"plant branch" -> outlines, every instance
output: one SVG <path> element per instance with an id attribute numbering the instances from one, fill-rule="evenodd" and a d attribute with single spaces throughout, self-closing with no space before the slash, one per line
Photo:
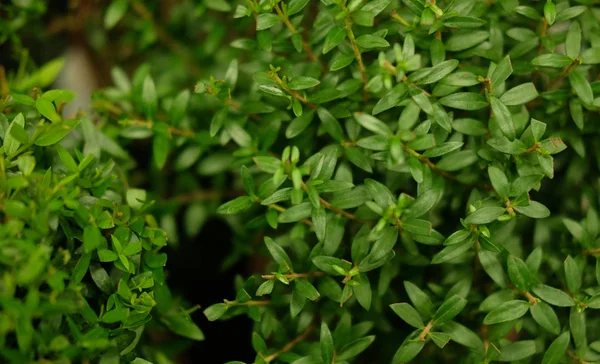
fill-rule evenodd
<path id="1" fill-rule="evenodd" d="M 264 358 L 265 363 L 270 363 L 282 354 L 287 352 L 293 349 L 295 345 L 307 339 L 311 333 L 314 327 L 312 322 L 305 330 L 302 334 L 297 337 L 283 346 L 280 350 Z"/>
<path id="2" fill-rule="evenodd" d="M 399 22 L 406 27 L 410 27 L 410 24 L 403 18 L 397 13 L 396 9 L 392 9 L 391 13 L 391 17 Z"/>
<path id="3" fill-rule="evenodd" d="M 361 54 L 354 34 L 352 28 L 352 24 L 349 13 L 345 18 L 345 26 L 347 33 L 348 38 L 351 44 L 355 58 L 357 61 L 362 78 L 364 95 L 363 96 L 365 103 L 368 101 L 368 92 L 367 90 L 368 78 Z"/>
<path id="4" fill-rule="evenodd" d="M 152 14 L 143 2 L 139 0 L 132 0 L 131 4 L 135 12 L 144 19 L 150 22 L 156 33 L 159 40 L 168 48 L 173 52 L 179 54 L 185 61 L 195 77 L 198 77 L 202 73 L 200 68 L 196 64 L 189 50 L 172 37 L 169 34 L 160 24 L 155 21 Z"/>
<path id="5" fill-rule="evenodd" d="M 581 59 L 577 58 L 573 60 L 573 62 L 566 67 L 558 78 L 557 78 L 549 85 L 547 89 L 548 91 L 556 89 L 560 84 L 562 81 L 570 72 L 577 64 L 579 64 L 580 60 Z"/>
<path id="6" fill-rule="evenodd" d="M 147 128 L 151 130 L 154 124 L 152 121 L 140 120 L 130 119 L 126 119 L 119 122 L 126 126 L 139 126 Z M 187 129 L 181 129 L 174 127 L 168 126 L 168 130 L 170 134 L 178 135 L 188 137 L 193 137 L 197 135 L 193 130 Z"/>
<path id="7" fill-rule="evenodd" d="M 299 34 L 294 26 L 290 21 L 287 15 L 283 13 L 282 9 L 280 8 L 279 4 L 275 4 L 275 9 L 279 16 L 286 26 L 292 33 L 293 34 Z M 319 61 L 318 57 L 315 54 L 310 48 L 307 42 L 303 39 L 302 40 L 302 44 L 303 48 L 306 52 L 311 60 L 315 62 Z"/>
<path id="8" fill-rule="evenodd" d="M 288 279 L 307 278 L 311 278 L 324 276 L 325 274 L 326 273 L 319 271 L 315 271 L 317 272 L 307 273 L 297 273 L 287 274 L 281 275 L 284 277 Z M 261 276 L 263 279 L 272 280 L 276 279 L 278 278 L 274 275 L 263 275 Z"/>
<path id="9" fill-rule="evenodd" d="M 281 87 L 288 93 L 299 101 L 303 103 L 312 109 L 317 109 L 316 105 L 310 102 L 296 91 L 290 89 L 276 73 L 272 71 L 269 72 L 269 73 L 272 79 L 277 82 L 277 84 Z"/>
<path id="10" fill-rule="evenodd" d="M 596 256 L 600 256 L 600 248 L 596 248 L 598 249 L 594 249 L 584 250 L 584 255 L 588 255 L 598 257 Z"/>
<path id="11" fill-rule="evenodd" d="M 360 219 L 355 216 L 355 215 L 344 210 L 336 207 L 332 205 L 327 201 L 321 197 L 319 197 L 319 200 L 322 205 L 326 208 L 338 214 L 346 217 L 352 220 L 363 223 L 367 223 L 369 221 L 361 219 Z M 307 192 L 308 191 L 308 187 L 303 181 L 302 183 L 302 189 Z"/>
<path id="12" fill-rule="evenodd" d="M 270 304 L 270 300 L 262 300 L 256 301 L 258 300 L 252 300 L 244 302 L 232 301 L 225 300 L 224 302 L 226 306 L 230 306 L 228 307 L 235 306 L 261 306 Z"/>
<path id="13" fill-rule="evenodd" d="M 419 341 L 423 341 L 425 340 L 428 333 L 429 333 L 433 326 L 433 321 L 430 321 L 424 328 L 418 339 Z"/>
<path id="14" fill-rule="evenodd" d="M 276 204 L 269 204 L 268 207 L 282 213 L 287 210 L 286 209 L 286 208 Z M 312 226 L 312 221 L 308 219 L 303 219 L 302 222 L 308 226 Z M 260 203 L 262 203 L 262 201 L 260 198 L 256 197 L 256 201 Z"/>

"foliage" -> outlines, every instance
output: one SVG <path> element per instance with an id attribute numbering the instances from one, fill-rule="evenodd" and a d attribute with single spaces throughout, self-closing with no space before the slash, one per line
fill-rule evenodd
<path id="1" fill-rule="evenodd" d="M 597 178 L 598 128 L 594 122 L 600 107 L 600 8 L 591 1 L 516 1 L 335 0 L 245 1 L 208 0 L 196 6 L 184 1 L 172 17 L 171 28 L 160 26 L 143 2 L 114 0 L 102 17 L 104 28 L 121 27 L 139 52 L 150 49 L 147 61 L 130 76 L 118 67 L 111 71 L 114 86 L 95 93 L 92 113 L 64 119 L 57 112 L 73 95 L 65 90 L 38 91 L 50 85 L 47 65 L 25 78 L 18 72 L 9 78 L 3 104 L 1 180 L 3 282 L 2 311 L 3 356 L 15 360 L 34 353 L 27 350 L 33 341 L 40 356 L 87 358 L 102 353 L 129 360 L 151 312 L 176 333 L 198 340 L 202 335 L 163 284 L 166 258 L 158 249 L 177 234 L 175 213 L 185 208 L 184 230 L 192 236 L 212 212 L 223 216 L 237 236 L 225 266 L 259 255 L 271 257 L 262 270 L 235 282 L 237 295 L 203 309 L 210 322 L 246 314 L 255 324 L 249 341 L 256 352 L 254 363 L 459 362 L 587 363 L 600 361 L 600 255 Z M 198 16 L 209 35 L 203 44 L 177 40 L 171 33 L 177 20 Z M 145 172 L 128 157 L 136 140 L 151 140 L 153 170 Z M 170 186 L 176 186 L 172 204 L 152 206 L 151 200 L 161 198 Z M 128 175 L 151 181 L 149 189 L 129 188 Z M 216 192 L 190 189 L 200 178 L 210 181 Z M 144 358 L 167 363 L 165 356 L 149 348 Z M 187 86 L 190 77 L 200 78 L 193 90 Z M 143 21 L 144 27 L 136 27 L 127 17 Z"/>

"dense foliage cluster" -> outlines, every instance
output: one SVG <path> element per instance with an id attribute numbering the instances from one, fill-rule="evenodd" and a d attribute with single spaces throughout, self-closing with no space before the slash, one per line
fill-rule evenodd
<path id="1" fill-rule="evenodd" d="M 600 87 L 600 10 L 597 1 L 439 0 L 268 0 L 181 2 L 160 22 L 157 2 L 113 0 L 89 34 L 93 47 L 132 67 L 131 76 L 117 66 L 110 71 L 113 85 L 95 93 L 90 111 L 67 117 L 60 111 L 75 95 L 67 90 L 47 90 L 63 65 L 60 59 L 35 68 L 27 60 L 0 81 L 0 219 L 1 294 L 0 299 L 0 355 L 14 362 L 45 359 L 67 362 L 98 358 L 107 363 L 123 361 L 169 363 L 168 354 L 151 345 L 144 328 L 163 326 L 182 336 L 201 341 L 204 335 L 164 284 L 169 265 L 161 247 L 176 243 L 178 231 L 193 236 L 211 214 L 218 213 L 237 235 L 225 268 L 244 258 L 259 261 L 251 275 L 235 281 L 237 295 L 202 309 L 210 322 L 245 314 L 254 324 L 248 338 L 256 352 L 253 364 L 453 362 L 591 363 L 600 361 L 600 196 L 598 178 Z M 17 1 L 1 9 L 11 17 L 0 22 L 0 40 L 21 51 L 20 33 L 44 12 L 45 1 Z M 140 141 L 151 141 L 152 169 L 141 168 L 130 156 Z M 113 44 L 107 40 L 115 31 L 123 36 Z"/>

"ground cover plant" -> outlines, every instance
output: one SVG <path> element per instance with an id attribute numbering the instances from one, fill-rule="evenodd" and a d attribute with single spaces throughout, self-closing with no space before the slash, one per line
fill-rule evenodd
<path id="1" fill-rule="evenodd" d="M 191 362 L 268 363 L 586 363 L 600 362 L 600 250 L 598 128 L 600 101 L 600 7 L 596 1 L 384 0 L 111 1 L 108 5 L 73 6 L 64 17 L 51 11 L 50 2 L 21 0 L 1 5 L 0 36 L 7 64 L 0 69 L 0 265 L 0 354 L 7 362 L 177 363 L 193 341 L 211 340 L 202 328 L 244 317 L 252 328 L 239 334 L 246 341 L 219 339 L 228 352 L 194 352 Z M 216 291 L 232 293 L 199 306 L 168 277 L 177 267 L 168 260 L 190 239 L 219 220 L 233 233 L 223 258 L 212 250 L 191 258 L 204 281 L 189 289 L 206 298 Z M 69 66 L 48 43 L 67 31 L 95 57 L 100 88 L 92 95 L 89 108 L 66 113 L 76 93 L 56 87 L 55 78 Z M 216 282 L 215 262 L 237 276 L 228 283 Z M 220 250 L 208 235 L 192 243 Z M 251 356 L 235 348 L 252 347 Z"/>

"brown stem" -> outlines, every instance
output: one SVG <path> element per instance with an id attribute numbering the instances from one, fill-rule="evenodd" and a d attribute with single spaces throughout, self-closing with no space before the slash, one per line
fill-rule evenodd
<path id="1" fill-rule="evenodd" d="M 430 321 L 424 328 L 418 339 L 419 341 L 423 341 L 425 340 L 428 333 L 429 333 L 433 326 L 433 321 Z"/>
<path id="2" fill-rule="evenodd" d="M 279 5 L 280 4 L 275 4 L 275 9 L 279 16 L 286 26 L 292 33 L 292 34 L 296 34 L 298 33 L 296 29 L 290 21 L 286 14 L 283 13 Z M 303 39 L 302 40 L 302 44 L 303 48 L 308 55 L 311 61 L 318 62 L 319 60 L 318 58 L 310 48 L 307 42 Z"/>
<path id="3" fill-rule="evenodd" d="M 575 58 L 572 63 L 567 66 L 563 71 L 560 76 L 553 81 L 548 87 L 548 91 L 556 89 L 560 84 L 562 81 L 577 64 L 579 64 L 580 58 Z"/>
<path id="4" fill-rule="evenodd" d="M 125 125 L 146 127 L 144 128 L 152 129 L 153 125 L 153 121 L 139 120 L 124 120 L 121 122 Z M 170 134 L 178 135 L 183 136 L 189 137 L 193 137 L 197 134 L 193 130 L 187 129 L 181 129 L 174 127 L 167 127 Z"/>
<path id="5" fill-rule="evenodd" d="M 268 207 L 282 213 L 287 210 L 286 209 L 286 208 L 276 204 L 269 204 Z M 312 221 L 308 219 L 305 219 L 301 221 L 308 226 L 312 226 Z M 262 200 L 258 198 L 256 198 L 256 201 L 260 203 L 262 203 Z"/>
<path id="6" fill-rule="evenodd" d="M 292 96 L 312 109 L 317 109 L 317 106 L 306 99 L 297 92 L 288 88 L 280 77 L 274 72 L 270 72 L 272 79 L 276 81 L 280 87 L 281 87 Z"/>
<path id="7" fill-rule="evenodd" d="M 595 249 L 585 250 L 584 251 L 584 255 L 599 256 L 600 256 L 600 248 Z"/>
<path id="8" fill-rule="evenodd" d="M 363 96 L 365 104 L 368 100 L 368 92 L 366 87 L 368 82 L 368 77 L 366 71 L 358 45 L 354 34 L 352 28 L 352 23 L 349 15 L 347 15 L 345 19 L 345 26 L 347 33 L 348 38 L 351 44 L 355 58 L 357 61 L 362 78 L 363 84 L 364 95 Z"/>
<path id="9" fill-rule="evenodd" d="M 417 158 L 419 161 L 428 166 L 433 170 L 443 176 L 447 178 L 452 180 L 456 180 L 458 178 L 452 174 L 448 172 L 442 170 L 437 167 L 434 163 L 429 160 L 429 158 L 425 157 L 419 153 L 414 150 L 403 144 L 403 149 L 411 155 Z"/>
<path id="10" fill-rule="evenodd" d="M 284 277 L 288 279 L 307 278 L 320 277 L 325 275 L 325 273 L 320 271 L 315 271 L 317 272 L 307 273 L 297 273 L 287 274 L 281 275 Z M 278 278 L 274 275 L 262 275 L 261 277 L 264 279 L 272 280 Z"/>
<path id="11" fill-rule="evenodd" d="M 287 352 L 293 349 L 295 345 L 307 339 L 311 333 L 314 327 L 312 322 L 305 330 L 302 334 L 286 344 L 278 351 L 264 358 L 265 363 L 270 363 L 282 354 Z"/>
<path id="12" fill-rule="evenodd" d="M 530 292 L 526 291 L 525 292 L 521 292 L 528 300 L 531 305 L 536 306 L 539 301 L 539 299 L 533 296 Z"/>
<path id="13" fill-rule="evenodd" d="M 353 214 L 341 209 L 331 205 L 329 202 L 324 199 L 320 197 L 319 196 L 320 203 L 326 208 L 338 214 L 346 217 L 352 220 L 363 223 L 367 223 L 369 221 L 361 219 L 358 218 Z M 302 183 L 302 187 L 304 191 L 308 191 L 308 187 L 303 181 Z"/>
<path id="14" fill-rule="evenodd" d="M 3 97 L 7 95 L 8 95 L 9 91 L 8 84 L 6 77 L 5 69 L 3 65 L 0 65 L 0 96 Z"/>
<path id="15" fill-rule="evenodd" d="M 406 27 L 410 27 L 410 24 L 403 18 L 399 15 L 395 9 L 392 9 L 391 13 L 391 17 L 399 22 Z"/>

